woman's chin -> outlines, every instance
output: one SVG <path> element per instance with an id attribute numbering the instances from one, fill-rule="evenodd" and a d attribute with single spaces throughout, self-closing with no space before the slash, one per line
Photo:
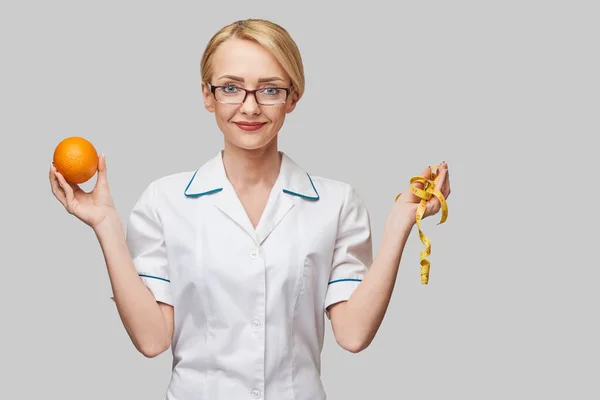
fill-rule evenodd
<path id="1" fill-rule="evenodd" d="M 233 140 L 229 140 L 233 145 L 239 148 L 246 150 L 255 150 L 263 148 L 269 145 L 275 137 L 269 137 L 262 135 L 252 134 L 250 135 L 237 135 Z"/>

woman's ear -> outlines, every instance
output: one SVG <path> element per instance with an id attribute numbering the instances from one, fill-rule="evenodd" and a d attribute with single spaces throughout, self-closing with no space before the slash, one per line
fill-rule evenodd
<path id="1" fill-rule="evenodd" d="M 202 89 L 204 105 L 206 109 L 207 110 L 212 113 L 215 109 L 215 100 L 211 91 L 207 83 L 206 82 L 202 82 Z"/>
<path id="2" fill-rule="evenodd" d="M 286 113 L 291 113 L 295 108 L 299 100 L 296 91 L 292 91 L 290 94 L 286 107 Z"/>

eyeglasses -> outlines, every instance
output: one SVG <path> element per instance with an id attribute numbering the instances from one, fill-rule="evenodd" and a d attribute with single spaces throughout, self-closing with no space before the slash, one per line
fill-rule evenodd
<path id="1" fill-rule="evenodd" d="M 261 105 L 270 106 L 285 104 L 292 88 L 269 87 L 252 90 L 245 89 L 235 85 L 231 85 L 214 86 L 209 83 L 207 83 L 215 99 L 221 103 L 226 104 L 240 105 L 244 103 L 249 93 L 250 94 L 254 95 L 256 102 Z"/>

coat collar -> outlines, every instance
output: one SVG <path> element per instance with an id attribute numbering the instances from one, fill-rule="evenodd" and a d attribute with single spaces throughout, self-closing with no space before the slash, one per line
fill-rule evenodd
<path id="1" fill-rule="evenodd" d="M 226 175 L 222 157 L 224 152 L 220 151 L 217 155 L 195 171 L 184 191 L 184 195 L 189 198 L 210 198 L 214 206 L 220 210 L 246 231 L 259 246 L 294 206 L 296 202 L 304 200 L 313 201 L 318 201 L 320 197 L 309 175 L 297 164 L 284 153 L 282 153 L 280 172 L 271 192 L 267 203 L 256 229 L 252 225 L 250 220 L 234 189 Z"/>
<path id="2" fill-rule="evenodd" d="M 227 177 L 223 162 L 223 151 L 219 151 L 217 155 L 194 172 L 184 191 L 184 195 L 188 197 L 199 197 L 220 192 L 231 185 Z M 320 195 L 317 191 L 309 174 L 307 173 L 288 156 L 285 153 L 281 152 L 282 157 L 279 176 L 278 175 L 276 186 L 280 186 L 283 193 L 290 195 L 297 196 L 309 200 L 316 201 L 320 199 Z"/>

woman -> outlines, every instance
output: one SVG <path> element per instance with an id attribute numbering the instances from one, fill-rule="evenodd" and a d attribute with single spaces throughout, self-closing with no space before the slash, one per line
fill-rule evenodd
<path id="1" fill-rule="evenodd" d="M 317 400 L 327 398 L 320 379 L 320 354 L 323 342 L 325 315 L 330 319 L 337 343 L 348 351 L 359 352 L 369 345 L 382 322 L 395 282 L 402 251 L 415 221 L 418 199 L 407 187 L 388 215 L 380 250 L 373 261 L 369 215 L 357 192 L 347 183 L 308 174 L 277 147 L 277 138 L 287 114 L 293 111 L 304 92 L 303 64 L 295 43 L 283 28 L 266 20 L 245 20 L 224 27 L 210 41 L 201 60 L 202 90 L 206 109 L 215 114 L 217 124 L 224 136 L 224 149 L 197 169 L 164 177 L 150 183 L 131 212 L 126 236 L 110 195 L 104 155 L 100 155 L 97 182 L 90 194 L 69 183 L 51 166 L 50 179 L 53 192 L 66 209 L 94 229 L 104 255 L 118 312 L 135 347 L 147 357 L 154 357 L 172 347 L 173 371 L 166 398 L 171 400 L 264 398 L 271 399 Z M 446 198 L 450 193 L 447 165 L 442 162 L 438 187 Z M 436 214 L 441 204 L 432 196 L 424 216 Z"/>

